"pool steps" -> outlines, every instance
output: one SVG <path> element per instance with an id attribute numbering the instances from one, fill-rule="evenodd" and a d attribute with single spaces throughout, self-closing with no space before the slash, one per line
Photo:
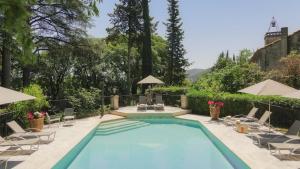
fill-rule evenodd
<path id="1" fill-rule="evenodd" d="M 123 132 L 139 128 L 144 127 L 150 125 L 149 123 L 139 121 L 127 120 L 121 120 L 123 121 L 113 122 L 109 122 L 101 124 L 99 126 L 96 130 L 94 134 L 96 136 L 102 136 L 114 134 Z"/>

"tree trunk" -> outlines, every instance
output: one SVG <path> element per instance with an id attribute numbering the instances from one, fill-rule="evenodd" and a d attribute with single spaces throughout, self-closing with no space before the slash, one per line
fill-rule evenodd
<path id="1" fill-rule="evenodd" d="M 11 86 L 11 58 L 9 46 L 10 46 L 10 38 L 7 33 L 3 33 L 3 39 L 2 56 L 2 76 L 1 78 L 2 82 L 2 86 L 7 87 L 5 88 L 10 88 Z"/>
<path id="2" fill-rule="evenodd" d="M 150 20 L 149 11 L 148 0 L 142 0 L 143 11 L 144 29 L 143 35 L 144 35 L 143 41 L 142 56 L 142 67 L 143 77 L 145 77 L 152 74 L 152 69 L 153 69 L 151 44 L 151 30 L 150 25 L 151 27 Z"/>
<path id="3" fill-rule="evenodd" d="M 30 84 L 30 72 L 31 70 L 29 66 L 27 65 L 26 64 L 23 68 L 23 78 L 22 76 L 23 80 L 23 87 L 29 86 Z"/>

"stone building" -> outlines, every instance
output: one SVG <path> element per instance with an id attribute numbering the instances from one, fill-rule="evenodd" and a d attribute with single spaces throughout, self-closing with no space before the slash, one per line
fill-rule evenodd
<path id="1" fill-rule="evenodd" d="M 286 57 L 291 51 L 300 51 L 300 30 L 290 35 L 288 35 L 288 29 L 287 27 L 283 27 L 280 31 L 271 32 L 267 32 L 265 35 L 264 39 L 265 43 L 265 46 L 257 50 L 253 55 L 251 59 L 252 62 L 256 63 L 260 66 L 262 70 L 266 71 L 274 68 L 278 65 L 279 61 L 282 57 Z"/>

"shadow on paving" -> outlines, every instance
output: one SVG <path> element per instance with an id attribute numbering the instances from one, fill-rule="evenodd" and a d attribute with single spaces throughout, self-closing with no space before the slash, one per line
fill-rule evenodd
<path id="1" fill-rule="evenodd" d="M 23 162 L 24 161 L 8 161 L 7 164 L 7 169 L 10 169 L 15 167 L 19 164 Z M 4 169 L 5 165 L 5 163 L 4 163 L 0 165 L 0 169 Z"/>

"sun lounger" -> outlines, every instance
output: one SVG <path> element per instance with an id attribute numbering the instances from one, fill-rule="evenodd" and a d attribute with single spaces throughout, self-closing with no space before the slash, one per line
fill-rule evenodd
<path id="1" fill-rule="evenodd" d="M 224 120 L 224 124 L 227 125 L 234 125 L 237 120 L 244 122 L 256 121 L 259 120 L 255 118 L 255 114 L 257 113 L 258 109 L 259 108 L 253 107 L 249 112 L 247 115 L 242 114 L 233 116 L 234 117 L 228 116 L 223 119 Z"/>
<path id="2" fill-rule="evenodd" d="M 37 150 L 39 147 L 40 139 L 38 138 L 33 138 L 27 139 L 19 137 L 11 137 L 12 139 L 5 140 L 5 139 L 0 136 L 0 146 L 7 146 L 17 148 L 21 148 L 19 149 L 23 150 L 22 146 L 30 146 L 30 150 Z"/>
<path id="3" fill-rule="evenodd" d="M 30 132 L 34 129 L 32 128 L 28 128 L 27 131 L 22 128 L 16 121 L 13 121 L 5 123 L 15 132 L 9 137 L 21 137 L 25 138 L 34 137 L 39 138 L 43 137 L 47 137 L 48 139 L 45 141 L 53 141 L 55 138 L 56 132 L 54 131 L 50 131 L 46 132 L 44 131 L 34 132 Z M 36 129 L 34 130 L 38 130 L 40 129 Z"/>
<path id="4" fill-rule="evenodd" d="M 290 127 L 286 133 L 285 134 L 265 133 L 251 133 L 249 136 L 253 138 L 254 143 L 256 143 L 261 146 L 266 144 L 269 143 L 281 143 L 288 140 L 298 138 L 298 137 L 300 130 L 300 121 L 296 120 Z"/>
<path id="5" fill-rule="evenodd" d="M 64 110 L 64 118 L 63 116 L 64 121 L 67 120 L 75 120 L 75 112 L 73 108 L 67 108 L 65 109 Z"/>
<path id="6" fill-rule="evenodd" d="M 137 106 L 137 110 L 147 110 L 147 101 L 145 96 L 139 96 L 139 101 Z"/>
<path id="7" fill-rule="evenodd" d="M 253 122 L 247 123 L 247 122 L 244 124 L 248 124 L 251 129 L 258 129 L 263 126 L 266 125 L 268 126 L 268 124 L 266 123 L 270 117 L 272 113 L 273 112 L 267 111 L 265 111 L 263 115 L 261 117 L 257 122 Z"/>
<path id="8" fill-rule="evenodd" d="M 276 154 L 277 151 L 279 155 L 281 155 L 281 151 L 284 150 L 290 151 L 289 152 L 289 156 L 293 154 L 296 151 L 300 150 L 300 142 L 296 143 L 293 143 L 291 142 L 298 141 L 300 140 L 300 136 L 298 139 L 291 139 L 286 141 L 282 143 L 268 143 L 268 147 L 271 154 Z"/>
<path id="9" fill-rule="evenodd" d="M 164 110 L 164 103 L 162 99 L 162 95 L 156 95 L 155 99 L 155 103 L 154 108 L 156 110 Z"/>
<path id="10" fill-rule="evenodd" d="M 260 119 L 256 122 L 240 122 L 240 121 L 235 124 L 234 130 L 238 131 L 239 133 L 239 127 L 242 126 L 247 129 L 247 133 L 250 132 L 257 132 L 264 131 L 264 128 L 266 131 L 266 126 L 267 126 L 270 128 L 267 130 L 271 131 L 270 129 L 271 125 L 270 127 L 266 122 L 269 118 L 272 112 L 268 111 L 265 111 L 265 112 Z"/>

